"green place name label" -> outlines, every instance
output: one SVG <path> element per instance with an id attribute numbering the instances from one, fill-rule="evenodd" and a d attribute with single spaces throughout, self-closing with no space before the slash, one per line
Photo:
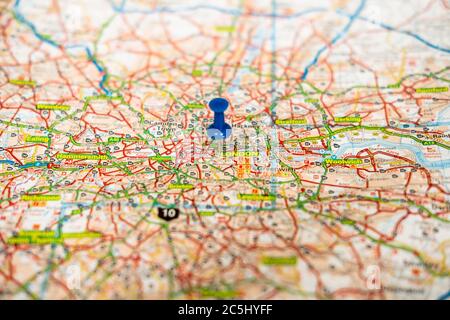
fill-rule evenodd
<path id="1" fill-rule="evenodd" d="M 197 70 L 193 70 L 192 72 L 192 76 L 196 77 L 201 76 L 203 75 L 203 71 L 201 70 L 195 69 Z"/>
<path id="2" fill-rule="evenodd" d="M 41 37 L 47 40 L 51 40 L 51 35 L 49 34 L 40 34 Z"/>
<path id="3" fill-rule="evenodd" d="M 170 189 L 181 189 L 185 190 L 188 189 L 192 189 L 195 187 L 191 184 L 171 184 L 167 187 Z"/>
<path id="4" fill-rule="evenodd" d="M 15 237 L 11 237 L 7 239 L 7 243 L 11 245 L 14 244 L 29 244 L 30 242 L 30 238 L 26 237 L 26 238 Z"/>
<path id="5" fill-rule="evenodd" d="M 71 107 L 67 105 L 55 104 L 37 104 L 36 107 L 36 109 L 41 110 L 61 110 L 68 111 L 70 108 Z"/>
<path id="6" fill-rule="evenodd" d="M 201 216 L 213 216 L 217 213 L 214 211 L 200 211 L 197 213 Z"/>
<path id="7" fill-rule="evenodd" d="M 19 232 L 17 236 L 12 237 L 8 238 L 7 243 L 10 244 L 34 244 L 38 245 L 57 244 L 63 244 L 64 240 L 67 239 L 93 238 L 98 238 L 102 236 L 102 233 L 92 232 L 84 232 L 64 233 L 59 236 L 56 235 L 55 231 L 24 230 Z"/>
<path id="8" fill-rule="evenodd" d="M 108 160 L 108 156 L 106 155 L 83 154 L 81 153 L 59 153 L 61 154 L 57 154 L 56 157 L 58 159 L 67 159 L 86 160 Z"/>
<path id="9" fill-rule="evenodd" d="M 9 83 L 14 85 L 23 86 L 27 86 L 34 87 L 36 86 L 36 82 L 31 80 L 11 79 L 13 80 L 9 80 Z"/>
<path id="10" fill-rule="evenodd" d="M 48 143 L 50 140 L 50 138 L 46 136 L 32 136 L 28 135 L 26 136 L 25 137 L 25 142 L 40 143 Z"/>
<path id="11" fill-rule="evenodd" d="M 0 172 L 0 176 L 4 176 L 15 175 L 16 171 L 11 171 L 7 172 Z"/>
<path id="12" fill-rule="evenodd" d="M 138 138 L 131 138 L 113 137 L 109 137 L 108 139 L 108 143 L 117 143 L 122 141 L 131 142 L 136 142 L 143 141 L 142 139 Z"/>
<path id="13" fill-rule="evenodd" d="M 21 237 L 12 237 L 7 240 L 8 245 L 9 244 L 33 244 L 38 245 L 57 244 L 61 244 L 63 243 L 63 239 L 59 238 L 41 238 Z"/>
<path id="14" fill-rule="evenodd" d="M 190 103 L 186 105 L 186 108 L 191 109 L 201 109 L 205 107 L 203 104 L 197 103 Z"/>
<path id="15" fill-rule="evenodd" d="M 255 157 L 259 156 L 259 152 L 253 151 L 228 151 L 224 153 L 225 157 L 251 157 L 255 156 Z"/>
<path id="16" fill-rule="evenodd" d="M 95 95 L 86 97 L 85 99 L 89 101 L 96 100 L 106 100 L 110 101 L 114 100 L 118 100 L 122 101 L 123 99 L 123 97 L 121 96 L 111 96 L 103 94 L 101 95 Z"/>
<path id="17" fill-rule="evenodd" d="M 262 258 L 262 264 L 267 265 L 296 265 L 297 263 L 297 257 L 295 256 L 284 257 L 272 256 L 266 256 Z"/>
<path id="18" fill-rule="evenodd" d="M 20 230 L 18 234 L 19 237 L 34 237 L 49 238 L 47 237 L 54 238 L 55 236 L 55 231 L 50 231 L 32 230 Z"/>
<path id="19" fill-rule="evenodd" d="M 346 123 L 361 122 L 361 117 L 353 116 L 355 117 L 335 117 L 334 120 L 337 123 Z"/>
<path id="20" fill-rule="evenodd" d="M 44 194 L 36 195 L 38 194 L 35 194 L 31 195 L 22 195 L 21 198 L 22 201 L 57 201 L 61 200 L 61 196 L 59 195 L 50 195 Z"/>
<path id="21" fill-rule="evenodd" d="M 71 215 L 78 215 L 82 213 L 82 209 L 78 208 L 80 209 L 74 209 L 71 211 Z"/>
<path id="22" fill-rule="evenodd" d="M 237 292 L 234 290 L 218 290 L 204 289 L 200 289 L 200 293 L 202 297 L 208 297 L 225 299 L 228 298 L 233 298 L 237 296 Z"/>
<path id="23" fill-rule="evenodd" d="M 102 236 L 102 234 L 97 232 L 74 232 L 70 233 L 63 233 L 61 236 L 62 239 L 70 239 L 89 238 L 98 238 Z"/>
<path id="24" fill-rule="evenodd" d="M 309 98 L 304 100 L 306 101 L 304 102 L 309 103 L 319 103 L 319 100 L 317 99 Z"/>
<path id="25" fill-rule="evenodd" d="M 108 143 L 116 143 L 122 141 L 123 138 L 119 137 L 109 137 L 108 139 Z"/>
<path id="26" fill-rule="evenodd" d="M 415 92 L 418 93 L 438 93 L 447 92 L 449 88 L 447 87 L 433 87 L 431 88 L 419 88 L 415 89 Z"/>
<path id="27" fill-rule="evenodd" d="M 18 236 L 14 237 L 10 237 L 7 241 L 8 244 L 35 244 L 39 245 L 54 244 L 58 244 L 62 243 L 62 239 L 57 238 L 55 231 L 27 230 L 19 231 Z"/>
<path id="28" fill-rule="evenodd" d="M 239 194 L 238 197 L 238 199 L 242 200 L 259 201 L 268 201 L 266 200 L 272 201 L 276 200 L 276 196 L 272 194 L 265 195 L 259 194 Z"/>
<path id="29" fill-rule="evenodd" d="M 235 27 L 233 26 L 216 26 L 215 29 L 216 31 L 221 32 L 229 32 L 227 33 L 233 32 L 235 31 Z"/>
<path id="30" fill-rule="evenodd" d="M 387 85 L 387 88 L 391 89 L 395 89 L 400 88 L 400 84 L 389 84 L 391 85 Z"/>
<path id="31" fill-rule="evenodd" d="M 282 119 L 277 119 L 276 121 L 275 119 L 275 124 L 280 125 L 303 125 L 307 123 L 306 119 L 288 119 L 280 120 Z"/>
<path id="32" fill-rule="evenodd" d="M 340 222 L 345 225 L 355 225 L 356 223 L 356 222 L 347 218 L 342 218 Z"/>
<path id="33" fill-rule="evenodd" d="M 158 155 L 154 156 L 150 156 L 149 158 L 150 160 L 159 161 L 172 161 L 173 159 L 173 157 L 169 156 L 165 156 Z"/>
<path id="34" fill-rule="evenodd" d="M 330 165 L 358 165 L 363 163 L 362 159 L 325 159 L 325 164 Z"/>

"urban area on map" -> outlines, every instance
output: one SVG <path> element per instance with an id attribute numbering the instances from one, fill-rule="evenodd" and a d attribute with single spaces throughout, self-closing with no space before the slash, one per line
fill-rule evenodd
<path id="1" fill-rule="evenodd" d="M 450 299 L 450 1 L 446 0 L 145 0 L 4 0 L 0 2 L 0 299 Z M 208 130 L 221 122 L 229 130 L 222 136 L 212 136 Z"/>

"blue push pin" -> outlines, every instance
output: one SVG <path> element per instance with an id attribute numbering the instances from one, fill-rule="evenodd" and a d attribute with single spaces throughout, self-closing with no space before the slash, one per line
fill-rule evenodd
<path id="1" fill-rule="evenodd" d="M 214 98 L 208 103 L 209 107 L 214 113 L 214 123 L 207 128 L 207 133 L 210 138 L 214 140 L 218 140 L 228 138 L 231 134 L 231 126 L 225 123 L 224 116 L 224 111 L 229 107 L 229 103 L 226 99 L 222 98 Z"/>

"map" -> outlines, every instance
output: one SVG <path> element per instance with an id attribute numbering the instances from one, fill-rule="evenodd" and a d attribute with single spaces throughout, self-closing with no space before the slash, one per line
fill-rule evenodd
<path id="1" fill-rule="evenodd" d="M 154 299 L 159 300 L 244 299 L 450 299 L 450 2 L 446 0 L 214 0 L 36 0 L 0 1 L 0 299 Z M 228 128 L 222 136 L 207 133 L 212 127 Z"/>

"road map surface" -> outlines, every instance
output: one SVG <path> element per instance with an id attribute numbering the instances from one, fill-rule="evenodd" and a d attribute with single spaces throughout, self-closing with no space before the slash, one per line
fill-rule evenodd
<path id="1" fill-rule="evenodd" d="M 34 1 L 0 1 L 0 299 L 448 299 L 450 295 L 450 1 L 446 0 L 365 0 L 151 1 L 126 0 Z M 230 102 L 223 118 L 233 131 L 224 139 L 211 139 L 206 132 L 216 116 L 207 103 L 218 96 Z"/>

